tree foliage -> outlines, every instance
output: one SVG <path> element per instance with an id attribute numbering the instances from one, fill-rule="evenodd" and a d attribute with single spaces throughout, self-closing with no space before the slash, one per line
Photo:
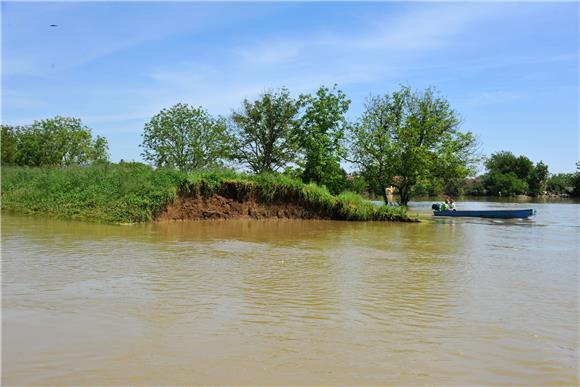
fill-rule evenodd
<path id="1" fill-rule="evenodd" d="M 570 189 L 574 186 L 574 173 L 558 173 L 550 176 L 547 182 L 547 191 L 554 194 L 568 194 Z"/>
<path id="2" fill-rule="evenodd" d="M 296 134 L 299 123 L 298 115 L 301 102 L 291 97 L 287 89 L 283 88 L 277 91 L 269 91 L 263 94 L 256 100 L 252 102 L 244 99 L 242 109 L 232 114 L 232 133 L 234 140 L 233 158 L 256 174 L 268 172 L 273 172 L 287 167 L 289 163 L 296 161 L 296 153 L 298 146 Z"/>
<path id="3" fill-rule="evenodd" d="M 301 124 L 298 129 L 298 142 L 304 157 L 302 177 L 303 182 L 313 182 L 327 187 L 331 193 L 336 194 L 343 190 L 346 184 L 345 173 L 341 167 L 340 162 L 345 155 L 346 151 L 343 144 L 347 122 L 345 115 L 351 102 L 342 91 L 335 86 L 331 89 L 323 86 L 319 88 L 315 95 L 302 95 L 301 101 L 305 109 L 301 119 Z"/>
<path id="4" fill-rule="evenodd" d="M 83 124 L 81 119 L 57 116 L 53 118 L 37 121 L 29 126 L 22 126 L 14 127 L 2 125 L 2 164 L 7 165 L 36 166 L 58 166 L 85 165 L 95 161 L 108 161 L 108 144 L 106 138 L 99 136 L 93 138 L 91 130 Z"/>
<path id="5" fill-rule="evenodd" d="M 207 111 L 200 107 L 196 108 L 186 104 L 179 103 L 158 113 L 145 125 L 142 146 L 143 150 L 142 155 L 144 159 L 151 162 L 158 167 L 168 167 L 186 171 L 222 166 L 224 160 L 228 157 L 230 148 L 230 140 L 227 134 L 227 125 L 224 117 L 213 118 Z"/>
<path id="6" fill-rule="evenodd" d="M 19 130 L 15 127 L 7 125 L 1 125 L 0 146 L 1 144 L 1 165 L 16 165 L 17 144 L 18 144 L 17 130 Z"/>
<path id="7" fill-rule="evenodd" d="M 499 172 L 492 172 L 485 175 L 484 180 L 484 184 L 486 188 L 486 193 L 497 196 L 509 196 L 525 194 L 528 192 L 528 185 L 526 181 L 518 177 L 518 175 L 514 172 L 503 173 Z"/>
<path id="8" fill-rule="evenodd" d="M 486 160 L 485 165 L 487 172 L 484 178 L 484 185 L 485 189 L 489 194 L 506 196 L 522 194 L 529 194 L 535 196 L 542 195 L 546 190 L 547 181 L 549 176 L 548 166 L 541 161 L 534 165 L 530 159 L 522 155 L 517 157 L 511 152 L 505 151 L 501 151 L 493 154 Z"/>
<path id="9" fill-rule="evenodd" d="M 502 173 L 506 174 L 512 172 L 516 175 L 517 178 L 527 181 L 527 180 L 533 172 L 534 168 L 533 163 L 530 159 L 522 155 L 523 156 L 516 157 L 512 152 L 504 151 L 493 153 L 485 162 L 485 166 L 488 171 L 496 173 Z"/>
<path id="10" fill-rule="evenodd" d="M 470 132 L 460 132 L 460 119 L 447 100 L 437 95 L 433 89 L 427 89 L 421 93 L 413 92 L 409 87 L 402 87 L 399 91 L 382 96 L 369 98 L 365 106 L 365 110 L 359 123 L 353 127 L 352 138 L 353 161 L 358 164 L 369 184 L 383 195 L 385 202 L 388 202 L 385 189 L 391 185 L 396 187 L 399 193 L 401 204 L 406 205 L 410 199 L 412 188 L 423 179 L 431 179 L 445 181 L 454 178 L 463 178 L 467 176 L 475 159 L 475 138 Z"/>
<path id="11" fill-rule="evenodd" d="M 543 195 L 546 191 L 549 174 L 548 166 L 541 161 L 535 165 L 533 170 L 528 179 L 529 193 L 534 196 Z"/>

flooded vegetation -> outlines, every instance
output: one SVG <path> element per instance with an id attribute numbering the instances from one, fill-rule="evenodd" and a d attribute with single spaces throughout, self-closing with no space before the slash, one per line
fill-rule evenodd
<path id="1" fill-rule="evenodd" d="M 463 208 L 535 207 L 539 215 L 533 220 L 435 219 L 421 223 L 343 222 L 316 220 L 251 220 L 164 222 L 127 226 L 102 225 L 2 214 L 3 284 L 3 383 L 7 385 L 154 384 L 241 384 L 474 385 L 578 385 L 578 260 L 579 204 L 479 203 L 459 203 Z M 428 216 L 430 202 L 411 203 L 411 211 Z"/>

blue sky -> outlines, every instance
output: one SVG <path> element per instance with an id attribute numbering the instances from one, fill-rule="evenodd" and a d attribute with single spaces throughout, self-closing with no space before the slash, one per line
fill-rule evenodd
<path id="1" fill-rule="evenodd" d="M 337 84 L 352 100 L 349 118 L 354 120 L 361 114 L 368 95 L 392 92 L 402 84 L 420 89 L 434 85 L 463 117 L 463 129 L 476 133 L 484 155 L 504 149 L 549 164 L 551 172 L 573 172 L 579 157 L 580 96 L 579 77 L 579 3 L 328 3 L 189 3 L 13 3 L 2 2 L 2 123 L 23 124 L 57 115 L 80 117 L 95 133 L 108 137 L 112 160 L 141 160 L 139 145 L 144 124 L 158 111 L 179 102 L 207 108 L 213 114 L 227 115 L 246 98 L 253 99 L 266 89 L 286 86 L 295 94 L 315 91 L 319 86 Z"/>

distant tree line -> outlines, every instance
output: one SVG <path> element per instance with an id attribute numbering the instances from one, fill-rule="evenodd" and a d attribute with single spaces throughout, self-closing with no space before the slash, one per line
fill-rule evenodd
<path id="1" fill-rule="evenodd" d="M 486 173 L 470 181 L 465 188 L 465 194 L 474 195 L 507 196 L 522 195 L 539 196 L 548 194 L 580 196 L 580 164 L 577 164 L 578 171 L 575 173 L 550 175 L 548 166 L 541 161 L 535 164 L 527 157 L 522 155 L 516 157 L 512 152 L 501 151 L 491 155 L 485 162 Z"/>
<path id="2" fill-rule="evenodd" d="M 580 161 L 576 165 L 577 171 L 574 173 L 560 173 L 551 175 L 547 182 L 547 189 L 548 193 L 558 195 L 567 195 L 576 197 L 580 197 Z"/>
<path id="3" fill-rule="evenodd" d="M 58 166 L 85 165 L 97 161 L 108 161 L 108 144 L 106 138 L 99 136 L 93 137 L 90 129 L 81 123 L 81 119 L 56 116 L 58 117 L 33 122 L 31 125 L 19 126 L 1 125 L 1 165 L 12 165 L 38 167 L 43 166 Z"/>
<path id="4" fill-rule="evenodd" d="M 326 187 L 333 194 L 348 191 L 378 195 L 388 202 L 387 189 L 394 190 L 399 196 L 401 204 L 406 205 L 411 197 L 420 195 L 463 194 L 510 195 L 523 194 L 540 195 L 546 191 L 563 192 L 577 186 L 578 174 L 562 174 L 550 176 L 546 165 L 541 162 L 534 164 L 525 156 L 516 157 L 511 152 L 497 152 L 485 161 L 486 173 L 475 179 L 468 179 L 479 161 L 476 140 L 472 133 L 461 129 L 461 119 L 449 102 L 432 88 L 416 92 L 405 86 L 394 92 L 367 98 L 361 117 L 351 122 L 345 118 L 352 101 L 335 85 L 331 88 L 322 86 L 314 93 L 293 97 L 287 88 L 266 91 L 253 100 L 245 99 L 239 108 L 226 117 L 211 115 L 206 109 L 181 103 L 160 111 L 144 127 L 141 146 L 143 158 L 158 168 L 171 168 L 187 171 L 227 168 L 241 169 L 254 174 L 281 173 Z M 24 126 L 2 126 L 2 165 L 57 166 L 80 165 L 109 160 L 107 141 L 101 136 L 93 137 L 90 130 L 79 119 L 56 117 Z M 349 174 L 341 167 L 347 162 L 355 171 Z"/>

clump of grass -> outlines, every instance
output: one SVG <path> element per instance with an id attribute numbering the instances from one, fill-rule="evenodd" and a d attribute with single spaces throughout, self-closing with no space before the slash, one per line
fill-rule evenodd
<path id="1" fill-rule="evenodd" d="M 210 197 L 214 195 L 220 195 L 242 201 L 254 200 L 266 203 L 287 203 L 298 204 L 326 218 L 341 220 L 410 220 L 403 208 L 377 207 L 356 194 L 347 191 L 335 197 L 324 187 L 305 183 L 285 175 L 275 174 L 249 175 L 228 170 L 197 171 L 189 174 L 169 169 L 156 169 L 140 163 L 121 163 L 117 164 L 96 164 L 84 167 L 46 168 L 4 167 L 2 171 L 2 208 L 25 213 L 45 214 L 69 218 L 114 223 L 129 223 L 153 220 L 179 195 Z"/>
<path id="2" fill-rule="evenodd" d="M 2 208 L 23 213 L 52 215 L 66 218 L 113 223 L 124 223 L 141 222 L 153 219 L 164 209 L 167 203 L 174 200 L 184 175 L 178 171 L 161 169 L 157 170 L 139 163 L 125 163 L 115 165 L 101 164 L 88 167 L 46 168 L 2 167 Z"/>

